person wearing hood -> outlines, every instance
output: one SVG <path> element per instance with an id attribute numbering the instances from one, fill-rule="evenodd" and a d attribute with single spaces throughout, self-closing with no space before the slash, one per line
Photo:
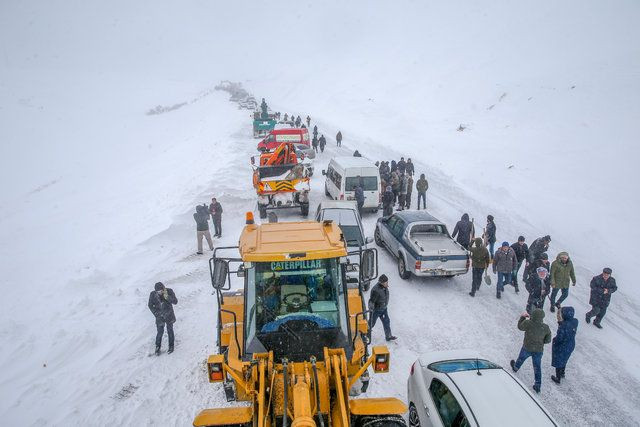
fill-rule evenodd
<path id="1" fill-rule="evenodd" d="M 428 181 L 426 180 L 425 174 L 421 174 L 419 178 L 416 183 L 416 189 L 418 193 L 418 210 L 420 210 L 420 204 L 421 198 L 423 203 L 423 207 L 426 211 L 426 193 L 429 187 Z"/>
<path id="2" fill-rule="evenodd" d="M 527 263 L 530 264 L 534 262 L 539 258 L 541 254 L 547 252 L 549 245 L 551 241 L 551 237 L 547 234 L 546 236 L 535 239 L 529 248 L 529 258 L 527 259 Z"/>
<path id="3" fill-rule="evenodd" d="M 541 374 L 541 361 L 544 349 L 544 345 L 551 342 L 552 335 L 549 326 L 543 322 L 545 315 L 544 310 L 535 308 L 530 316 L 528 313 L 523 313 L 518 322 L 518 329 L 525 332 L 523 343 L 520 353 L 517 360 L 510 360 L 511 367 L 514 372 L 518 371 L 527 358 L 531 357 L 534 370 L 534 374 L 535 382 L 532 388 L 538 393 L 540 392 L 542 375 Z"/>
<path id="4" fill-rule="evenodd" d="M 468 249 L 473 229 L 473 224 L 469 220 L 469 216 L 466 212 L 461 216 L 461 220 L 457 222 L 454 228 L 452 235 L 453 238 L 456 238 L 456 241 L 466 249 Z"/>
<path id="5" fill-rule="evenodd" d="M 494 247 L 496 240 L 496 232 L 497 228 L 494 221 L 494 217 L 491 215 L 487 215 L 487 224 L 485 229 L 485 233 L 490 253 L 493 254 L 494 252 Z"/>
<path id="6" fill-rule="evenodd" d="M 556 384 L 560 384 L 561 379 L 565 377 L 565 372 L 566 366 L 571 355 L 575 348 L 575 338 L 579 322 L 574 318 L 575 312 L 574 308 L 569 306 L 564 306 L 558 312 L 558 328 L 557 333 L 552 342 L 552 365 L 556 370 L 556 376 L 552 375 L 551 378 Z"/>
<path id="7" fill-rule="evenodd" d="M 343 137 L 341 131 L 338 131 L 337 135 L 336 133 L 336 142 L 338 147 L 341 147 L 341 145 Z"/>
<path id="8" fill-rule="evenodd" d="M 530 275 L 525 283 L 525 288 L 529 294 L 527 302 L 526 311 L 531 314 L 533 308 L 543 309 L 545 297 L 549 294 L 551 284 L 548 271 L 545 267 L 539 267 L 535 274 Z"/>
<path id="9" fill-rule="evenodd" d="M 616 281 L 611 275 L 613 271 L 609 268 L 604 268 L 602 274 L 599 275 L 592 278 L 590 285 L 591 290 L 589 303 L 593 308 L 586 314 L 585 319 L 587 323 L 590 323 L 591 318 L 595 316 L 594 324 L 597 328 L 602 329 L 601 322 L 606 313 L 608 307 L 610 303 L 611 294 L 617 291 L 617 286 Z"/>
<path id="10" fill-rule="evenodd" d="M 148 304 L 149 309 L 155 317 L 157 332 L 155 343 L 155 355 L 160 355 L 161 344 L 165 326 L 166 325 L 169 343 L 168 350 L 169 355 L 174 351 L 174 334 L 173 325 L 176 320 L 173 307 L 178 302 L 173 290 L 165 287 L 163 283 L 157 282 L 154 287 L 154 291 L 150 293 Z"/>
<path id="11" fill-rule="evenodd" d="M 567 252 L 560 252 L 557 256 L 555 261 L 551 265 L 551 285 L 553 289 L 550 299 L 551 301 L 550 311 L 554 312 L 556 308 L 560 308 L 563 301 L 568 297 L 569 291 L 569 286 L 571 281 L 572 286 L 576 286 L 576 278 L 573 264 Z M 556 303 L 556 297 L 559 291 L 561 292 L 561 296 Z"/>
<path id="12" fill-rule="evenodd" d="M 493 261 L 493 272 L 499 276 L 496 285 L 496 298 L 501 299 L 501 293 L 504 292 L 504 285 L 511 284 L 512 273 L 517 265 L 517 261 L 515 253 L 506 240 L 496 252 Z M 515 286 L 516 293 L 519 293 L 519 288 Z"/>
<path id="13" fill-rule="evenodd" d="M 473 298 L 480 287 L 482 282 L 482 274 L 489 266 L 491 258 L 487 249 L 484 245 L 481 238 L 478 236 L 470 247 L 472 266 L 472 289 L 469 295 Z"/>
<path id="14" fill-rule="evenodd" d="M 383 203 L 383 216 L 388 216 L 392 215 L 393 211 L 394 201 L 395 196 L 390 185 L 387 185 L 385 192 L 384 192 L 382 201 Z"/>

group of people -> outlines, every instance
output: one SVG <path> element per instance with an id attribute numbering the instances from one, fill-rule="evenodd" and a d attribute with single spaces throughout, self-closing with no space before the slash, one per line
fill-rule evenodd
<path id="1" fill-rule="evenodd" d="M 397 210 L 411 209 L 415 169 L 410 157 L 405 161 L 404 156 L 398 161 L 379 161 L 375 163 L 379 170 L 381 182 L 381 187 L 383 191 L 382 199 L 384 216 L 391 215 L 397 202 Z M 422 200 L 422 208 L 426 210 L 426 193 L 429 187 L 425 174 L 421 174 L 419 179 L 415 181 L 416 190 L 418 194 L 417 203 L 418 210 L 420 210 Z"/>

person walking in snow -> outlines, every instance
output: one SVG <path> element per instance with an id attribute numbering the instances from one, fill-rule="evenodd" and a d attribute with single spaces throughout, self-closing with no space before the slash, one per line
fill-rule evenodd
<path id="1" fill-rule="evenodd" d="M 585 319 L 587 323 L 590 323 L 591 318 L 595 316 L 595 319 L 593 323 L 597 328 L 602 329 L 601 321 L 603 320 L 610 302 L 612 293 L 617 292 L 617 285 L 615 280 L 611 275 L 613 271 L 609 268 L 604 268 L 602 274 L 599 275 L 592 278 L 590 285 L 591 290 L 589 303 L 593 308 L 586 314 Z"/>
<path id="2" fill-rule="evenodd" d="M 314 136 L 312 140 L 312 147 L 317 154 L 318 152 L 318 147 L 319 143 L 318 140 L 314 134 Z"/>
<path id="3" fill-rule="evenodd" d="M 423 203 L 423 207 L 426 211 L 426 193 L 429 187 L 427 179 L 425 178 L 425 174 L 421 174 L 420 177 L 416 183 L 416 189 L 418 193 L 418 210 L 420 210 L 420 202 L 422 198 Z"/>
<path id="4" fill-rule="evenodd" d="M 322 133 L 319 139 L 319 143 L 321 152 L 323 152 L 326 144 L 326 139 Z"/>
<path id="5" fill-rule="evenodd" d="M 313 132 L 313 136 L 316 137 L 318 133 L 317 125 L 314 125 Z"/>
<path id="6" fill-rule="evenodd" d="M 566 366 L 571 355 L 575 348 L 575 339 L 579 322 L 574 316 L 575 312 L 574 307 L 566 306 L 560 309 L 557 316 L 558 320 L 558 328 L 556 336 L 552 339 L 552 361 L 551 365 L 555 368 L 556 374 L 550 377 L 557 385 L 561 383 L 562 378 L 565 378 L 565 372 Z"/>
<path id="7" fill-rule="evenodd" d="M 213 250 L 213 244 L 211 236 L 209 230 L 209 226 L 208 221 L 210 215 L 206 204 L 196 206 L 196 211 L 193 215 L 197 228 L 197 254 L 201 255 L 203 252 L 202 241 L 205 237 L 209 246 L 210 250 Z"/>
<path id="8" fill-rule="evenodd" d="M 496 298 L 501 299 L 501 293 L 504 292 L 504 285 L 510 284 L 513 270 L 517 267 L 517 261 L 515 253 L 506 240 L 496 252 L 493 261 L 493 270 L 494 274 L 497 273 L 498 277 L 496 285 Z M 520 290 L 516 287 L 515 289 L 516 293 Z"/>
<path id="9" fill-rule="evenodd" d="M 550 281 L 547 269 L 543 267 L 539 267 L 534 274 L 530 275 L 525 283 L 525 288 L 529 294 L 527 302 L 526 311 L 531 314 L 532 313 L 532 309 L 537 308 L 543 309 L 545 299 L 550 290 Z"/>
<path id="10" fill-rule="evenodd" d="M 457 222 L 454 228 L 452 235 L 460 245 L 467 249 L 469 245 L 473 228 L 473 225 L 469 219 L 469 214 L 465 213 L 461 216 L 461 220 Z"/>
<path id="11" fill-rule="evenodd" d="M 311 126 L 310 125 L 310 121 L 311 119 L 309 115 L 306 118 L 307 127 Z"/>
<path id="12" fill-rule="evenodd" d="M 551 265 L 551 285 L 553 289 L 551 295 L 550 300 L 551 304 L 550 311 L 554 312 L 556 308 L 560 308 L 563 301 L 568 297 L 569 291 L 569 284 L 576 285 L 576 278 L 573 264 L 567 252 L 560 252 L 557 256 L 555 261 Z M 561 292 L 561 296 L 556 303 L 556 298 L 559 291 Z"/>
<path id="13" fill-rule="evenodd" d="M 411 158 L 408 158 L 405 167 L 407 175 L 408 174 L 411 176 L 413 176 L 415 171 L 414 166 L 414 165 L 412 162 Z"/>
<path id="14" fill-rule="evenodd" d="M 413 183 L 414 182 L 412 177 L 413 176 L 408 173 L 406 174 L 407 182 L 407 192 L 405 200 L 405 207 L 406 209 L 410 209 L 411 205 L 411 199 L 412 195 Z"/>
<path id="15" fill-rule="evenodd" d="M 358 176 L 358 183 L 356 187 L 355 185 L 353 190 L 356 202 L 357 202 L 357 207 L 360 214 L 362 214 L 362 211 L 365 200 L 365 197 L 364 192 L 362 186 L 362 180 L 360 176 Z"/>
<path id="16" fill-rule="evenodd" d="M 496 226 L 494 221 L 494 217 L 491 215 L 487 215 L 487 224 L 485 229 L 486 237 L 489 248 L 490 253 L 494 254 L 494 247 L 496 240 Z"/>
<path id="17" fill-rule="evenodd" d="M 386 275 L 382 274 L 375 286 L 371 289 L 370 296 L 368 303 L 368 308 L 371 312 L 369 324 L 370 334 L 379 317 L 382 322 L 386 340 L 389 341 L 395 340 L 398 338 L 392 335 L 390 324 L 390 319 L 388 313 L 389 294 L 388 283 L 388 279 Z"/>
<path id="18" fill-rule="evenodd" d="M 514 372 L 518 371 L 527 358 L 531 357 L 534 370 L 534 374 L 535 382 L 532 388 L 538 393 L 540 392 L 542 376 L 541 373 L 541 361 L 544 349 L 544 345 L 550 343 L 552 335 L 549 326 L 543 322 L 545 314 L 543 310 L 539 309 L 534 309 L 532 314 L 523 313 L 518 322 L 518 329 L 525 332 L 523 343 L 520 353 L 517 360 L 511 360 L 510 364 Z"/>
<path id="19" fill-rule="evenodd" d="M 212 202 L 209 207 L 209 211 L 214 225 L 214 237 L 221 238 L 221 219 L 223 211 L 221 204 L 217 200 L 216 198 L 212 198 Z"/>
<path id="20" fill-rule="evenodd" d="M 393 211 L 394 201 L 395 197 L 391 186 L 387 185 L 386 189 L 383 195 L 383 216 L 388 216 L 392 215 Z"/>
<path id="21" fill-rule="evenodd" d="M 170 355 L 174 350 L 174 334 L 173 325 L 176 320 L 173 307 L 178 302 L 173 290 L 164 286 L 162 282 L 156 282 L 154 289 L 150 294 L 148 302 L 148 307 L 155 317 L 157 332 L 155 343 L 155 352 L 156 356 L 160 355 L 161 344 L 164 331 L 166 325 L 169 343 L 168 352 Z"/>
<path id="22" fill-rule="evenodd" d="M 341 131 L 338 131 L 337 135 L 336 133 L 336 142 L 338 147 L 341 147 L 342 138 L 342 134 Z"/>
<path id="23" fill-rule="evenodd" d="M 527 261 L 530 264 L 539 259 L 540 255 L 547 252 L 551 241 L 551 237 L 547 234 L 546 236 L 535 239 L 529 248 L 529 257 Z"/>
<path id="24" fill-rule="evenodd" d="M 478 291 L 481 285 L 483 272 L 487 269 L 490 263 L 491 257 L 488 250 L 484 245 L 481 238 L 478 236 L 470 246 L 469 251 L 471 252 L 472 270 L 472 288 L 469 294 L 473 298 L 476 292 Z"/>
<path id="25" fill-rule="evenodd" d="M 517 288 L 518 284 L 518 273 L 523 263 L 528 257 L 529 248 L 525 242 L 525 236 L 519 236 L 517 242 L 511 245 L 511 247 L 514 251 L 516 255 L 517 261 L 517 265 L 515 270 L 513 271 L 512 282 Z"/>

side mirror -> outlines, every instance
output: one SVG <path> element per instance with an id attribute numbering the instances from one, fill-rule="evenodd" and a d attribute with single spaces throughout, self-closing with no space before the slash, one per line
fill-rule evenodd
<path id="1" fill-rule="evenodd" d="M 221 259 L 214 259 L 214 268 L 212 278 L 212 285 L 215 289 L 219 289 L 223 287 L 226 283 L 229 270 L 229 265 L 227 260 Z"/>
<path id="2" fill-rule="evenodd" d="M 377 252 L 373 249 L 367 249 L 362 252 L 361 256 L 360 271 L 360 277 L 362 281 L 371 281 L 377 277 Z"/>
<path id="3" fill-rule="evenodd" d="M 241 264 L 238 268 L 237 273 L 237 277 L 241 277 L 241 278 L 245 276 L 245 269 L 244 265 Z"/>
<path id="4" fill-rule="evenodd" d="M 323 169 L 322 171 L 322 175 L 325 176 L 326 176 L 326 170 Z"/>

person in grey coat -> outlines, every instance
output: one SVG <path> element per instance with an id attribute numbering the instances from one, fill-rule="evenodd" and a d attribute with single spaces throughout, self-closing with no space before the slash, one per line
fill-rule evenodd
<path id="1" fill-rule="evenodd" d="M 501 293 L 504 292 L 504 284 L 511 284 L 513 270 L 517 267 L 517 258 L 514 250 L 510 247 L 508 242 L 505 241 L 495 253 L 493 263 L 493 272 L 498 275 L 498 278 L 496 286 L 496 298 L 501 299 Z M 519 292 L 518 288 L 516 288 L 516 292 Z"/>
<path id="2" fill-rule="evenodd" d="M 173 307 L 178 302 L 173 290 L 164 286 L 162 282 L 157 282 L 154 287 L 154 291 L 150 293 L 148 304 L 149 309 L 155 317 L 157 329 L 157 333 L 155 343 L 155 354 L 160 355 L 161 344 L 165 326 L 166 325 L 169 343 L 168 352 L 170 355 L 174 350 L 174 334 L 173 325 L 176 320 Z"/>

